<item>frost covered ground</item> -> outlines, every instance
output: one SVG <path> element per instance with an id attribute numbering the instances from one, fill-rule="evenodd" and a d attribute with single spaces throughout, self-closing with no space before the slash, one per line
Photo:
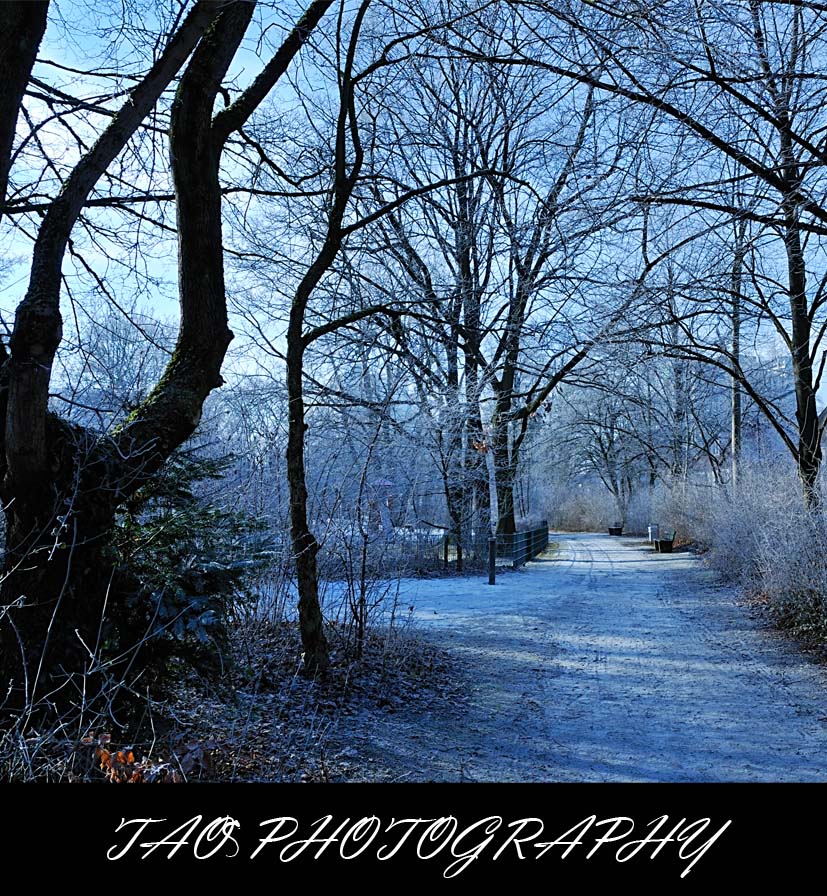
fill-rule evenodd
<path id="1" fill-rule="evenodd" d="M 560 552 L 503 575 L 493 588 L 482 578 L 403 581 L 399 609 L 408 610 L 419 633 L 459 658 L 460 681 L 455 693 L 435 707 L 392 705 L 384 713 L 361 711 L 331 732 L 328 748 L 348 761 L 350 780 L 397 781 L 827 781 L 827 671 L 802 655 L 783 635 L 776 633 L 730 589 L 720 588 L 700 560 L 688 554 L 656 555 L 638 539 L 590 535 L 555 535 Z"/>

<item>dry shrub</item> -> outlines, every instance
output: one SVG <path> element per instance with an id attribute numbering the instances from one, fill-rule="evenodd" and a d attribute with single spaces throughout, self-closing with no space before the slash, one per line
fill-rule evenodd
<path id="1" fill-rule="evenodd" d="M 736 489 L 719 488 L 702 495 L 694 494 L 684 508 L 683 521 L 691 535 L 703 546 L 709 548 L 708 558 L 711 564 L 726 580 L 737 582 L 752 592 L 765 591 L 768 584 L 766 577 L 778 560 L 786 562 L 788 553 L 795 554 L 805 547 L 812 515 L 805 510 L 799 480 L 789 464 L 757 465 L 744 468 Z M 780 591 L 787 590 L 779 579 L 776 584 Z"/>
<path id="2" fill-rule="evenodd" d="M 801 485 L 794 468 L 788 461 L 772 465 L 753 464 L 744 468 L 737 488 L 708 490 L 688 489 L 673 506 L 672 513 L 687 534 L 707 549 L 707 561 L 725 580 L 738 584 L 748 595 L 766 600 L 778 622 L 817 647 L 827 647 L 827 508 L 807 509 L 804 504 Z"/>

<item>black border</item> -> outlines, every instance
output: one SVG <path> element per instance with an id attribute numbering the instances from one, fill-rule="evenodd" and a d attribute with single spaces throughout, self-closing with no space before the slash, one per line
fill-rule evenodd
<path id="1" fill-rule="evenodd" d="M 580 784 L 218 785 L 117 786 L 103 785 L 4 785 L 0 835 L 8 873 L 12 866 L 34 884 L 69 882 L 91 887 L 105 880 L 118 888 L 175 883 L 165 875 L 186 871 L 188 886 L 266 880 L 281 885 L 384 883 L 392 887 L 398 882 L 478 888 L 492 884 L 533 888 L 539 882 L 558 884 L 695 888 L 721 882 L 765 886 L 821 878 L 825 845 L 820 817 L 827 789 L 821 785 L 769 784 Z M 584 858 L 598 834 L 590 834 L 563 860 L 558 846 L 539 859 L 528 844 L 523 860 L 510 848 L 494 863 L 489 849 L 451 880 L 442 876 L 453 858 L 446 852 L 426 861 L 416 858 L 413 840 L 392 859 L 380 863 L 370 848 L 355 860 L 343 861 L 335 845 L 316 860 L 309 849 L 291 863 L 280 862 L 278 846 L 266 846 L 255 860 L 249 860 L 262 834 L 261 821 L 282 816 L 295 817 L 300 827 L 293 840 L 310 835 L 314 821 L 331 814 L 335 824 L 374 815 L 386 826 L 394 819 L 456 817 L 459 830 L 490 816 L 501 816 L 505 825 L 531 816 L 543 820 L 543 841 L 552 840 L 594 814 L 599 822 L 626 815 L 636 826 L 628 840 L 644 837 L 649 823 L 665 814 L 674 824 L 710 818 L 707 836 L 729 821 L 730 825 L 682 878 L 689 860 L 677 857 L 679 844 L 668 843 L 654 859 L 648 846 L 627 862 L 616 862 L 614 846 L 607 843 L 590 859 Z M 196 860 L 188 846 L 169 858 L 165 847 L 144 858 L 139 846 L 113 862 L 106 854 L 127 844 L 122 819 L 164 818 L 155 829 L 164 835 L 200 814 L 203 828 L 215 818 L 229 816 L 241 823 L 235 833 L 238 854 L 230 855 L 232 845 L 206 860 Z"/>

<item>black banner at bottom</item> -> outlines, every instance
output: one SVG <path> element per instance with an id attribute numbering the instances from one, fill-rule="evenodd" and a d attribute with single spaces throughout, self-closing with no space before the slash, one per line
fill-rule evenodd
<path id="1" fill-rule="evenodd" d="M 2 846 L 8 869 L 27 863 L 36 882 L 69 880 L 77 868 L 87 882 L 106 879 L 131 886 L 161 881 L 167 873 L 184 868 L 191 885 L 266 878 L 283 885 L 335 880 L 337 884 L 370 882 L 463 885 L 534 885 L 539 878 L 552 883 L 705 886 L 725 875 L 743 885 L 793 882 L 821 872 L 823 833 L 818 820 L 827 789 L 810 785 L 431 785 L 195 785 L 129 787 L 77 785 L 3 786 Z"/>

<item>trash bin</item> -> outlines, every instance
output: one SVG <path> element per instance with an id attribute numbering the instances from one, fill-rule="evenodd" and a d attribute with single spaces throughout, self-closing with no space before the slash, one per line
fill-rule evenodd
<path id="1" fill-rule="evenodd" d="M 651 544 L 659 540 L 659 525 L 650 525 L 648 528 L 648 540 Z"/>

